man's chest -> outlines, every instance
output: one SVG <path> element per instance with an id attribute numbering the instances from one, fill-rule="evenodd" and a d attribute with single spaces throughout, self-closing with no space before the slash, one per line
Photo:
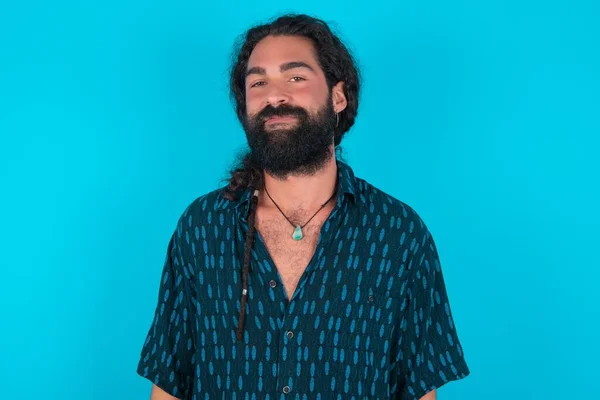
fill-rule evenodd
<path id="1" fill-rule="evenodd" d="M 400 298 L 390 297 L 383 285 L 377 286 L 378 276 L 384 273 L 385 265 L 376 257 L 366 257 L 363 246 L 358 246 L 352 254 L 344 248 L 348 236 L 324 238 L 326 246 L 318 247 L 319 233 L 308 230 L 300 243 L 290 243 L 293 229 L 290 224 L 288 229 L 261 229 L 261 243 L 256 243 L 249 284 L 250 298 L 246 306 L 243 341 L 238 342 L 235 337 L 239 319 L 239 296 L 241 285 L 238 268 L 205 268 L 202 275 L 203 289 L 198 289 L 197 308 L 191 313 L 196 329 L 196 359 L 205 371 L 198 393 L 224 393 L 227 398 L 247 392 L 278 394 L 288 390 L 299 398 L 330 398 L 333 393 L 343 393 L 346 398 L 383 398 L 393 383 L 390 378 L 399 374 L 393 372 L 399 336 L 398 325 L 403 317 Z"/>
<path id="2" fill-rule="evenodd" d="M 285 225 L 274 221 L 264 221 L 257 227 L 261 238 L 280 276 L 285 288 L 288 299 L 291 299 L 300 279 L 313 257 L 318 241 L 322 223 L 315 224 L 303 229 L 303 238 L 300 240 L 293 240 L 292 235 L 294 228 L 289 224 Z"/>
<path id="3" fill-rule="evenodd" d="M 300 396 L 328 398 L 332 393 L 343 393 L 348 398 L 383 398 L 390 386 L 395 367 L 402 322 L 408 318 L 406 306 L 402 306 L 402 258 L 392 250 L 379 230 L 362 225 L 362 220 L 338 213 L 326 221 L 314 220 L 303 229 L 304 238 L 298 242 L 292 239 L 294 227 L 286 221 L 270 222 L 268 218 L 257 219 L 257 235 L 252 247 L 248 286 L 250 294 L 245 311 L 244 338 L 240 343 L 236 338 L 240 313 L 241 273 L 247 230 L 230 231 L 232 253 L 227 250 L 228 229 L 215 230 L 215 240 L 209 240 L 212 232 L 208 231 L 195 267 L 195 301 L 191 302 L 196 351 L 196 361 L 206 368 L 199 393 L 262 391 L 281 394 L 286 386 Z"/>

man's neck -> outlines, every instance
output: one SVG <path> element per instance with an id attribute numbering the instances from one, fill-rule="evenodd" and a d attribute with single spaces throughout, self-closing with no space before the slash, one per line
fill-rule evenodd
<path id="1" fill-rule="evenodd" d="M 267 173 L 265 173 L 265 185 L 270 195 L 280 208 L 285 211 L 306 210 L 316 210 L 332 196 L 336 188 L 337 174 L 337 165 L 335 156 L 332 156 L 322 169 L 313 175 L 302 175 L 291 174 L 282 180 L 275 178 Z M 273 208 L 275 206 L 264 190 L 260 192 L 259 201 L 259 207 Z"/>

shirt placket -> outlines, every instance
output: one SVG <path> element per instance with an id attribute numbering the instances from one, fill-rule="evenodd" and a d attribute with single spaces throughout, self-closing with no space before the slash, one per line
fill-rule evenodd
<path id="1" fill-rule="evenodd" d="M 279 304 L 280 313 L 277 319 L 279 331 L 274 332 L 274 339 L 278 344 L 278 354 L 274 355 L 277 361 L 277 382 L 275 390 L 280 394 L 280 399 L 295 398 L 295 390 L 299 379 L 297 371 L 299 360 L 297 356 L 299 347 L 298 335 L 301 335 L 301 325 L 300 316 L 297 297 L 304 290 L 304 286 L 319 263 L 319 255 L 323 253 L 333 237 L 340 222 L 341 215 L 346 211 L 347 203 L 341 206 L 341 202 L 336 202 L 336 206 L 324 224 L 331 224 L 331 228 L 321 235 L 317 244 L 314 255 L 306 268 L 290 301 L 287 301 L 287 295 L 280 276 L 272 260 L 260 235 L 257 232 L 256 249 L 257 253 L 270 264 L 270 271 L 265 279 L 273 293 L 273 302 Z"/>

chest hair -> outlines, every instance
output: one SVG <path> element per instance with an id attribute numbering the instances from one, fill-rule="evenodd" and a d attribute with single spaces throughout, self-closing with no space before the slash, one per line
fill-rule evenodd
<path id="1" fill-rule="evenodd" d="M 259 208 L 256 217 L 257 228 L 277 269 L 282 280 L 289 300 L 291 298 L 304 271 L 314 255 L 321 228 L 331 210 L 322 209 L 319 215 L 315 216 L 308 225 L 302 228 L 303 238 L 297 241 L 292 238 L 294 228 L 281 214 L 267 213 L 261 213 Z M 305 221 L 311 217 L 300 212 L 288 217 L 292 222 Z"/>

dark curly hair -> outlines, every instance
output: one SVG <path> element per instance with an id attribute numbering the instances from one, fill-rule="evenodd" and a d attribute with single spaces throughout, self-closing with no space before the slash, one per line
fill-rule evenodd
<path id="1" fill-rule="evenodd" d="M 245 80 L 248 61 L 253 50 L 258 43 L 267 36 L 300 36 L 310 39 L 313 44 L 317 61 L 324 73 L 328 87 L 330 91 L 340 81 L 344 82 L 343 90 L 347 101 L 347 107 L 339 113 L 339 123 L 334 134 L 334 145 L 338 148 L 345 134 L 354 124 L 358 109 L 360 73 L 353 57 L 347 48 L 323 20 L 303 14 L 289 14 L 278 17 L 269 23 L 253 27 L 239 37 L 234 48 L 230 73 L 230 96 L 236 110 L 237 116 L 242 125 L 246 117 L 246 103 Z M 231 200 L 237 199 L 241 191 L 249 188 L 262 189 L 263 183 L 262 170 L 253 166 L 248 153 L 244 153 L 239 159 L 231 170 L 227 186 L 223 192 L 223 196 Z"/>
<path id="2" fill-rule="evenodd" d="M 268 36 L 298 36 L 310 39 L 313 44 L 317 61 L 324 73 L 329 91 L 340 81 L 344 82 L 343 90 L 347 101 L 347 107 L 339 113 L 339 122 L 334 133 L 334 144 L 337 151 L 345 133 L 354 125 L 359 103 L 359 71 L 352 56 L 346 47 L 324 21 L 307 15 L 299 14 L 289 14 L 278 17 L 269 23 L 253 27 L 240 37 L 235 47 L 230 75 L 230 94 L 235 106 L 238 118 L 243 125 L 246 118 L 246 105 L 245 80 L 248 61 L 253 50 L 260 41 Z M 248 278 L 252 246 L 254 241 L 256 208 L 258 203 L 257 190 L 263 189 L 263 171 L 253 164 L 250 153 L 246 152 L 240 156 L 236 166 L 232 168 L 228 184 L 222 191 L 222 195 L 229 200 L 237 200 L 244 190 L 249 189 L 254 192 L 251 198 L 248 216 L 249 229 L 246 234 L 244 261 L 242 272 L 242 293 L 237 331 L 237 340 L 242 341 L 245 316 L 245 308 L 248 298 Z"/>

